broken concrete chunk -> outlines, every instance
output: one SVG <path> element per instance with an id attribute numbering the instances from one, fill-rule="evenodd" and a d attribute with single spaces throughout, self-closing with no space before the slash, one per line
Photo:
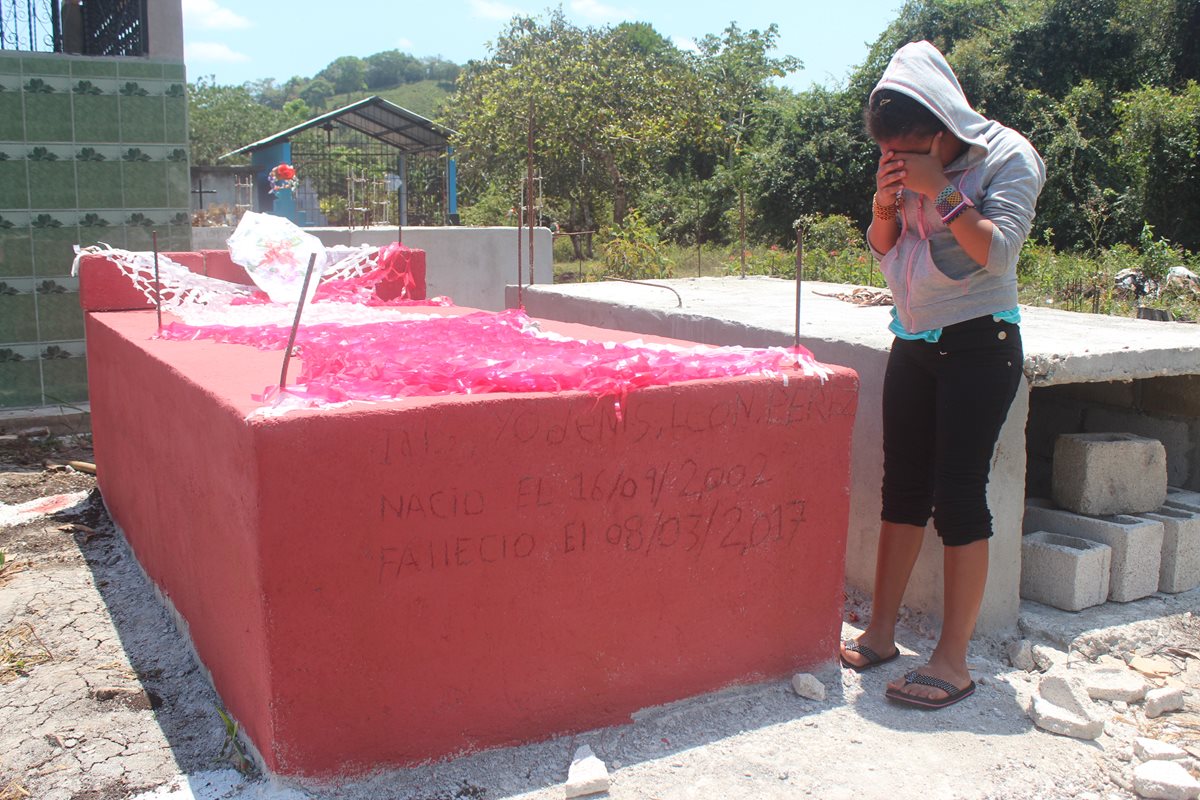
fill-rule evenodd
<path id="1" fill-rule="evenodd" d="M 609 791 L 609 776 L 604 762 L 597 758 L 588 745 L 583 745 L 577 749 L 572 763 L 569 769 L 568 779 L 565 788 L 565 798 L 573 798 Z"/>
<path id="2" fill-rule="evenodd" d="M 1031 649 L 1033 660 L 1038 669 L 1044 672 L 1048 671 L 1054 667 L 1067 664 L 1068 660 L 1068 654 L 1050 647 L 1042 645 L 1033 645 Z"/>
<path id="3" fill-rule="evenodd" d="M 1092 670 L 1084 674 L 1083 681 L 1089 695 L 1093 700 L 1136 702 L 1140 701 L 1145 697 L 1149 687 L 1146 680 L 1139 674 L 1126 668 L 1114 668 L 1106 667 Z"/>
<path id="4" fill-rule="evenodd" d="M 1200 797 L 1200 782 L 1193 778 L 1187 770 L 1177 762 L 1156 760 L 1143 762 L 1134 769 L 1134 789 L 1140 796 L 1149 800 L 1195 800 Z"/>
<path id="5" fill-rule="evenodd" d="M 1155 718 L 1166 712 L 1182 710 L 1184 706 L 1184 700 L 1182 690 L 1176 686 L 1151 690 L 1146 696 L 1145 713 L 1148 718 Z"/>
<path id="6" fill-rule="evenodd" d="M 796 694 L 805 698 L 818 701 L 824 701 L 826 696 L 826 691 L 824 685 L 813 675 L 806 673 L 798 673 L 792 677 L 792 687 Z"/>
<path id="7" fill-rule="evenodd" d="M 1188 754 L 1180 748 L 1165 742 L 1143 737 L 1137 737 L 1134 743 L 1134 752 L 1138 759 L 1142 761 L 1163 760 L 1170 761 L 1186 759 Z"/>
<path id="8" fill-rule="evenodd" d="M 1011 665 L 1016 668 L 1029 672 L 1035 670 L 1037 666 L 1034 660 L 1032 646 L 1028 640 L 1022 639 L 1022 640 L 1011 642 L 1007 648 L 1007 652 Z"/>
<path id="9" fill-rule="evenodd" d="M 1031 718 L 1037 726 L 1050 732 L 1075 738 L 1093 740 L 1099 737 L 1104 729 L 1104 719 L 1101 709 L 1090 699 L 1082 682 L 1077 678 L 1059 674 L 1051 674 L 1044 677 L 1034 695 L 1030 713 Z"/>

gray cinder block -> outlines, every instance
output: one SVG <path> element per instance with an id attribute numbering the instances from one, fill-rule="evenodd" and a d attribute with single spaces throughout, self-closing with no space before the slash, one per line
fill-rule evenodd
<path id="1" fill-rule="evenodd" d="M 1167 494 L 1167 475 L 1166 450 L 1161 442 L 1127 433 L 1061 434 L 1056 441 L 1053 466 L 1052 495 L 1056 503 L 1067 510 L 1089 515 L 1128 514 L 1152 511 L 1162 506 Z"/>
<path id="2" fill-rule="evenodd" d="M 1200 513 L 1200 492 L 1195 492 L 1173 487 L 1168 487 L 1166 501 L 1166 505 L 1173 508 L 1178 508 Z"/>
<path id="3" fill-rule="evenodd" d="M 1159 577 L 1159 591 L 1171 593 L 1183 592 L 1200 586 L 1200 512 L 1165 506 L 1157 511 L 1138 515 L 1142 518 L 1161 522 L 1164 528 L 1164 534 Z"/>
<path id="4" fill-rule="evenodd" d="M 1109 599 L 1121 602 L 1131 601 L 1154 593 L 1158 586 L 1164 530 L 1161 522 L 1124 515 L 1098 517 L 1078 514 L 1054 507 L 1048 500 L 1032 498 L 1026 501 L 1023 529 L 1027 532 L 1042 531 L 1064 534 L 1106 544 L 1112 549 Z"/>
<path id="5" fill-rule="evenodd" d="M 1157 440 L 1162 443 L 1166 454 L 1166 465 L 1168 482 L 1174 485 L 1186 485 L 1190 469 L 1188 456 L 1193 447 L 1192 425 L 1186 420 L 1152 415 L 1145 410 L 1132 408 L 1122 410 L 1099 408 L 1086 410 L 1084 425 L 1079 431 L 1087 433 L 1103 433 L 1117 431 L 1130 435 Z"/>
<path id="6" fill-rule="evenodd" d="M 1065 610 L 1075 611 L 1102 603 L 1108 598 L 1112 552 L 1108 545 L 1072 536 L 1044 531 L 1035 531 L 1022 537 L 1022 549 L 1020 591 L 1021 597 Z"/>

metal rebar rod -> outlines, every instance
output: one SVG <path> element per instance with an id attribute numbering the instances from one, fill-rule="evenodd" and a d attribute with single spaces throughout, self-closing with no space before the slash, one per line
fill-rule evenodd
<path id="1" fill-rule="evenodd" d="M 657 288 L 665 289 L 672 292 L 676 297 L 679 309 L 683 307 L 682 298 L 678 291 L 671 287 L 663 284 L 640 280 L 628 279 L 618 277 L 611 275 L 605 275 L 603 279 L 652 287 Z"/>
<path id="2" fill-rule="evenodd" d="M 746 221 L 745 192 L 743 187 L 739 187 L 740 226 L 740 279 L 746 278 Z"/>
<path id="3" fill-rule="evenodd" d="M 295 315 L 283 361 L 279 385 L 281 395 L 285 388 L 289 364 L 308 290 L 312 274 L 314 270 L 317 255 L 314 251 L 310 256 Z"/>
<path id="4" fill-rule="evenodd" d="M 534 102 L 531 96 L 529 104 L 527 147 L 527 190 L 526 194 L 529 207 L 528 238 L 528 259 L 529 269 L 528 282 L 531 286 L 535 282 L 534 267 L 534 230 L 536 223 L 537 208 L 534 199 L 534 180 L 533 159 L 534 137 Z"/>
<path id="5" fill-rule="evenodd" d="M 152 234 L 153 257 L 155 284 L 155 300 L 158 331 L 161 335 L 162 323 L 161 298 L 161 285 L 159 271 L 159 255 L 156 229 Z"/>
<path id="6" fill-rule="evenodd" d="M 803 231 L 798 229 L 797 234 L 796 269 L 795 329 L 794 341 L 796 366 L 799 366 L 800 328 L 801 320 L 801 305 L 803 270 Z"/>
<path id="7" fill-rule="evenodd" d="M 522 184 L 519 192 L 516 217 L 517 217 L 517 268 L 518 308 L 524 309 L 523 300 L 523 256 L 522 247 L 523 217 L 525 212 L 524 199 L 524 188 Z"/>

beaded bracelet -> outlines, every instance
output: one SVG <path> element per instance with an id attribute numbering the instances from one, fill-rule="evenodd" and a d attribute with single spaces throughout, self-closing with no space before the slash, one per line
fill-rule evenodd
<path id="1" fill-rule="evenodd" d="M 936 209 L 944 224 L 949 225 L 968 208 L 973 208 L 975 204 L 952 185 L 947 185 L 937 196 L 935 203 Z"/>
<path id="2" fill-rule="evenodd" d="M 890 221 L 896 219 L 900 203 L 900 197 L 897 195 L 896 201 L 889 205 L 882 205 L 873 196 L 873 213 L 875 218 L 882 221 Z"/>

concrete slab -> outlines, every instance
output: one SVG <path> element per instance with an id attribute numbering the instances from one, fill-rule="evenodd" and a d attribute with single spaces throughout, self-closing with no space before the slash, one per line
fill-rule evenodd
<path id="1" fill-rule="evenodd" d="M 1189 620 L 1200 602 L 1200 588 L 1178 594 L 1156 593 L 1140 600 L 1127 603 L 1106 603 L 1076 612 L 1065 611 L 1031 601 L 1021 602 L 1019 628 L 1022 636 L 1032 642 L 1044 642 L 1065 653 L 1070 651 L 1073 659 L 1081 657 L 1094 661 L 1105 655 L 1127 656 L 1155 648 L 1165 641 L 1179 639 L 1170 626 L 1182 620 Z M 1124 637 L 1126 641 L 1137 642 L 1114 651 L 1113 643 Z"/>
<path id="2" fill-rule="evenodd" d="M 1026 354 L 1026 372 L 1032 388 L 1062 384 L 1121 381 L 1166 376 L 1200 374 L 1200 339 L 1194 326 L 1078 313 L 1022 306 L 1022 328 Z M 661 289 L 614 282 L 539 286 L 530 292 L 526 306 L 534 314 L 534 304 L 548 303 L 587 313 L 600 327 L 614 327 L 598 320 L 646 316 L 686 326 L 707 318 L 717 329 L 730 322 L 777 344 L 782 333 L 790 343 L 795 323 L 793 282 L 777 279 L 752 277 L 744 278 L 684 278 L 658 282 L 679 292 L 683 307 L 678 307 L 672 293 Z M 801 337 L 806 346 L 843 343 L 887 350 L 892 340 L 886 326 L 890 320 L 888 307 L 859 307 L 828 296 L 857 288 L 852 286 L 808 282 L 802 293 Z"/>
<path id="3" fill-rule="evenodd" d="M 1046 309 L 1022 307 L 1027 383 L 1018 393 L 994 455 L 989 498 L 997 532 L 991 541 L 991 568 L 977 632 L 1008 630 L 1016 624 L 1019 605 L 1020 530 L 1023 513 L 1029 388 L 1076 383 L 1125 381 L 1162 376 L 1200 374 L 1200 340 L 1194 326 L 1105 317 Z M 657 282 L 674 290 L 613 282 L 527 287 L 524 296 L 525 307 L 535 316 L 716 344 L 787 345 L 793 342 L 796 319 L 794 283 L 775 278 L 686 278 Z M 822 361 L 854 367 L 861 379 L 860 405 L 852 442 L 851 522 L 848 534 L 847 581 L 855 587 L 869 589 L 873 579 L 879 515 L 882 466 L 880 407 L 883 373 L 892 339 L 886 328 L 890 320 L 888 307 L 859 307 L 832 296 L 853 290 L 849 285 L 805 282 L 801 295 L 800 341 Z M 930 529 L 904 602 L 938 616 L 941 612 L 941 549 Z M 515 304 L 515 292 L 509 287 L 508 303 Z"/>

